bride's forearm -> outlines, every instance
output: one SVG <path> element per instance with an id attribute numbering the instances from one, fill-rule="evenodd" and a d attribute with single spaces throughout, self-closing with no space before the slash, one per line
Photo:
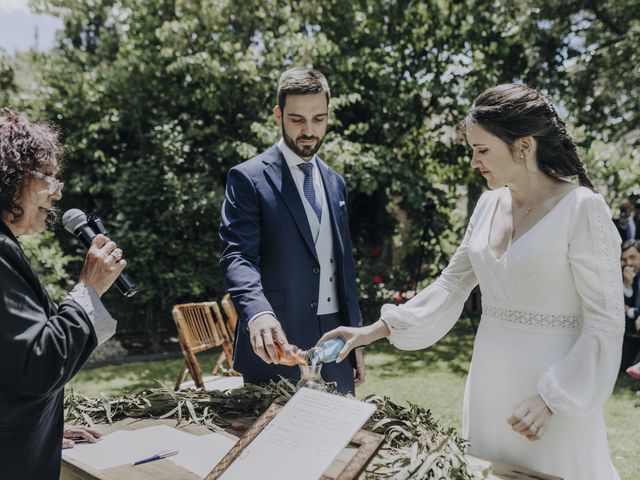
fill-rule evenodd
<path id="1" fill-rule="evenodd" d="M 367 328 L 366 337 L 366 344 L 372 343 L 380 339 L 388 337 L 390 334 L 390 330 L 386 323 L 380 319 L 372 324 L 363 328 Z"/>

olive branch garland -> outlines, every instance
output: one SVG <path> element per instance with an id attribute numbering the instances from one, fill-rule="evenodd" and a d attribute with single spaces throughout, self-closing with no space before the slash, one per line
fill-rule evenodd
<path id="1" fill-rule="evenodd" d="M 218 391 L 188 390 L 174 391 L 163 383 L 161 388 L 146 389 L 136 394 L 110 395 L 103 394 L 98 397 L 84 396 L 71 391 L 65 395 L 65 423 L 93 425 L 101 423 L 111 423 L 128 417 L 175 418 L 180 425 L 195 423 L 203 425 L 213 431 L 221 431 L 233 425 L 234 418 L 258 417 L 273 403 L 284 405 L 297 390 L 287 378 L 265 385 L 247 384 L 243 387 L 224 392 Z M 368 465 L 361 478 L 374 480 L 388 478 L 403 480 L 413 479 L 476 480 L 486 478 L 488 472 L 473 471 L 464 455 L 465 442 L 458 436 L 453 428 L 444 429 L 437 424 L 430 411 L 411 403 L 404 406 L 395 403 L 388 398 L 373 395 L 363 400 L 376 405 L 376 411 L 365 425 L 365 429 L 385 435 L 385 440 L 377 454 Z"/>

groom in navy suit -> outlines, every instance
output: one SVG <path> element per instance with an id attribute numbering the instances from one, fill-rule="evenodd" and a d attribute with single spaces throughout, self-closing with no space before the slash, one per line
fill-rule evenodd
<path id="1" fill-rule="evenodd" d="M 278 103 L 274 108 L 274 115 L 282 133 L 280 141 L 263 153 L 234 167 L 229 171 L 220 229 L 223 250 L 221 259 L 229 292 L 239 312 L 239 325 L 235 339 L 234 368 L 242 373 L 246 382 L 261 383 L 281 376 L 295 380 L 299 377 L 299 368 L 279 365 L 278 349 L 287 353 L 291 344 L 306 350 L 314 345 L 324 333 L 341 325 L 361 327 L 362 321 L 358 301 L 355 270 L 346 209 L 346 189 L 344 179 L 316 155 L 324 139 L 329 117 L 330 90 L 325 77 L 315 69 L 295 68 L 283 73 L 278 84 Z M 364 381 L 364 364 L 362 350 L 358 350 L 341 364 L 329 363 L 322 366 L 322 376 L 327 381 L 335 381 L 339 391 L 354 393 L 354 384 Z"/>

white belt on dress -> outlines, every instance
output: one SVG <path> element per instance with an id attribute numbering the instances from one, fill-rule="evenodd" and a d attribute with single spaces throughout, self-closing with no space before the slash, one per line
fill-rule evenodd
<path id="1" fill-rule="evenodd" d="M 488 304 L 483 302 L 482 309 L 482 318 L 494 320 L 508 324 L 513 327 L 520 328 L 532 331 L 551 330 L 555 332 L 560 330 L 564 333 L 575 333 L 579 331 L 582 325 L 582 314 L 556 314 L 545 312 L 531 312 L 500 307 Z"/>

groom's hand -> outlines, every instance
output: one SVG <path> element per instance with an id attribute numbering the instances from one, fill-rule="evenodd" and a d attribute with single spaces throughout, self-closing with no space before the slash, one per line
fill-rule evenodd
<path id="1" fill-rule="evenodd" d="M 278 354 L 276 348 L 276 344 L 281 348 L 284 358 L 289 356 L 291 348 L 282 329 L 280 322 L 271 313 L 266 313 L 255 318 L 251 323 L 249 327 L 249 334 L 252 347 L 255 353 L 264 361 L 269 364 L 273 363 L 278 364 L 279 360 Z"/>

